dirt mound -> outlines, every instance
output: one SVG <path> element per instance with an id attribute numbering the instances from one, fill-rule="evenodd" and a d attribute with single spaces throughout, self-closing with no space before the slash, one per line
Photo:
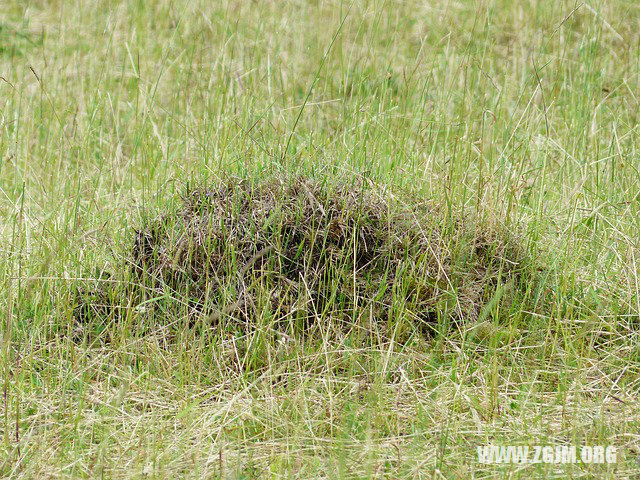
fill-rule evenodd
<path id="1" fill-rule="evenodd" d="M 217 324 L 270 325 L 293 332 L 306 332 L 319 322 L 332 322 L 343 331 L 370 330 L 401 340 L 417 332 L 428 333 L 442 317 L 461 321 L 477 319 L 485 305 L 499 297 L 501 302 L 510 301 L 501 293 L 506 286 L 512 296 L 523 289 L 530 263 L 514 242 L 465 227 L 462 221 L 453 226 L 434 206 L 418 205 L 407 207 L 373 184 L 362 181 L 351 184 L 330 185 L 304 178 L 277 179 L 255 183 L 234 179 L 185 193 L 179 209 L 160 216 L 137 231 L 124 263 L 113 272 L 111 281 L 96 289 L 84 289 L 74 313 L 79 324 L 136 317 L 157 324 L 213 325 Z"/>

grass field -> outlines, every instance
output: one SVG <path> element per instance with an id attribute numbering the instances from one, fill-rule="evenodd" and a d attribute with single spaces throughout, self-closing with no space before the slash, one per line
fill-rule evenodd
<path id="1" fill-rule="evenodd" d="M 0 476 L 10 478 L 637 478 L 640 474 L 640 5 L 633 0 L 553 1 L 338 1 L 4 1 L 0 2 L 0 234 L 1 404 Z M 233 304 L 235 279 L 220 292 L 216 326 L 185 308 L 190 290 L 127 291 L 137 281 L 128 268 L 132 246 L 160 218 L 168 218 L 179 231 L 185 192 L 231 182 L 255 185 L 274 179 L 306 178 L 330 192 L 363 184 L 398 212 L 419 205 L 431 213 L 422 218 L 439 236 L 449 279 L 429 314 L 430 334 L 419 334 L 420 305 L 397 285 L 432 281 L 423 257 L 398 259 L 416 270 L 404 269 L 393 282 L 383 334 L 356 290 L 355 233 L 327 278 L 339 286 L 310 334 L 279 329 L 265 296 L 274 293 L 255 269 L 252 286 L 257 295 L 244 318 Z M 615 445 L 616 464 L 479 464 L 476 446 L 487 445 Z M 113 285 L 110 298 L 124 314 L 87 310 L 79 321 L 79 292 L 102 292 L 101 285 Z M 255 263 L 255 255 L 242 267 L 239 251 L 224 251 L 225 270 L 233 280 Z M 515 280 L 505 276 L 504 265 L 517 263 L 502 246 L 514 243 L 528 260 Z M 502 265 L 497 272 L 470 253 L 478 240 Z M 284 197 L 275 210 L 308 226 Z M 368 340 L 335 327 L 340 321 L 371 334 Z M 386 282 L 372 276 L 363 281 L 365 290 L 381 288 Z M 320 190 L 307 190 L 300 198 L 315 206 Z"/>

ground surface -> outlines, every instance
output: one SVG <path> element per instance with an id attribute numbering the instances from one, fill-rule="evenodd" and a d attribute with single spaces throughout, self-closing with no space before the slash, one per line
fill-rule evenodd
<path id="1" fill-rule="evenodd" d="M 442 1 L 142 2 L 8 1 L 0 9 L 0 192 L 2 367 L 0 476 L 16 478 L 614 478 L 636 478 L 640 472 L 640 347 L 638 343 L 640 192 L 640 9 L 636 1 Z M 510 231 L 523 238 L 523 247 L 546 266 L 545 308 L 530 312 L 527 301 L 511 303 L 506 313 L 495 300 L 463 323 L 442 323 L 434 337 L 399 343 L 387 338 L 365 348 L 337 335 L 306 339 L 260 335 L 265 330 L 219 334 L 191 328 L 176 315 L 171 333 L 140 331 L 135 315 L 109 329 L 110 338 L 76 333 L 74 291 L 116 270 L 141 224 L 172 208 L 190 183 L 207 184 L 229 173 L 247 178 L 294 173 L 327 180 L 359 178 L 438 206 L 454 222 L 464 217 L 481 232 Z M 480 465 L 475 447 L 489 443 L 527 445 L 616 445 L 619 459 L 614 465 Z"/>

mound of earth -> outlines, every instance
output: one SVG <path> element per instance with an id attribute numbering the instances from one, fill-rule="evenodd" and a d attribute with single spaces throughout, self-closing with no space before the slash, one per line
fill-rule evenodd
<path id="1" fill-rule="evenodd" d="M 236 178 L 185 193 L 178 208 L 160 216 L 138 229 L 124 261 L 113 270 L 110 282 L 80 292 L 74 314 L 79 325 L 141 319 L 147 325 L 242 325 L 250 327 L 267 323 L 294 333 L 307 332 L 320 322 L 332 322 L 340 331 L 373 330 L 387 338 L 405 339 L 416 333 L 428 334 L 442 318 L 464 321 L 477 319 L 484 306 L 498 299 L 503 304 L 525 296 L 532 264 L 517 243 L 503 235 L 480 233 L 460 220 L 454 224 L 434 206 L 415 203 L 410 207 L 371 182 L 331 184 L 298 177 L 291 179 L 274 178 L 254 183 Z"/>

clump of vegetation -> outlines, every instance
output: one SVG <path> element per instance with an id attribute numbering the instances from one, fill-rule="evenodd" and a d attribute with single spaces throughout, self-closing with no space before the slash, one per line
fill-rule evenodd
<path id="1" fill-rule="evenodd" d="M 355 334 L 404 342 L 414 334 L 429 334 L 440 322 L 476 320 L 496 304 L 507 305 L 517 296 L 519 307 L 532 290 L 532 262 L 510 236 L 479 232 L 462 221 L 450 223 L 435 205 L 421 204 L 410 207 L 376 185 L 362 180 L 334 185 L 299 177 L 291 179 L 277 178 L 254 183 L 236 178 L 186 192 L 179 208 L 158 217 L 136 231 L 120 279 L 115 271 L 107 285 L 81 294 L 76 311 L 77 322 L 86 325 L 98 320 L 135 321 L 143 325 L 171 324 L 192 326 L 239 325 L 253 328 L 265 322 L 293 334 L 308 334 L 320 323 L 333 325 L 336 334 Z"/>

